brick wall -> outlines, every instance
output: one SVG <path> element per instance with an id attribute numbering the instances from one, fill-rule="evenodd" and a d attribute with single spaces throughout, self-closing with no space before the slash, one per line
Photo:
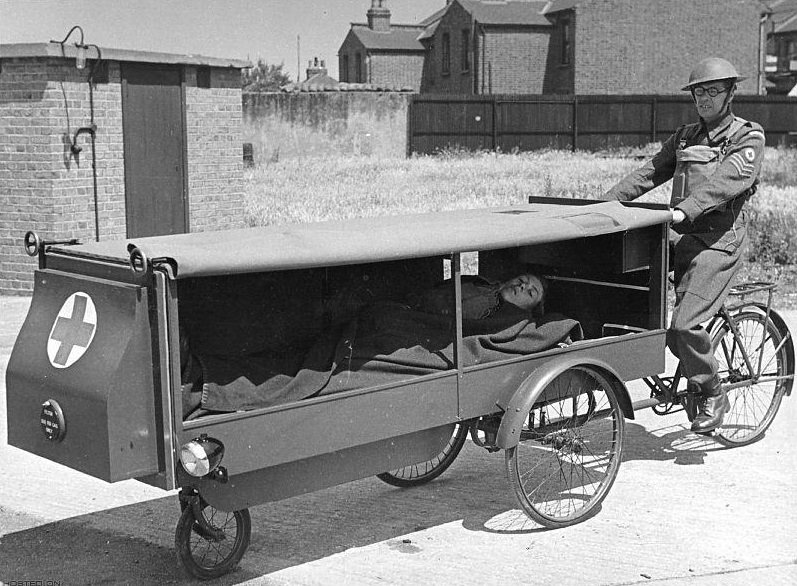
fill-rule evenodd
<path id="1" fill-rule="evenodd" d="M 488 30 L 484 38 L 484 64 L 481 75 L 484 75 L 486 91 L 480 93 L 500 94 L 504 93 L 519 94 L 539 94 L 543 92 L 550 34 L 548 30 L 535 30 L 526 28 L 513 30 Z"/>
<path id="2" fill-rule="evenodd" d="M 364 61 L 365 55 L 365 48 L 353 32 L 350 31 L 341 46 L 338 53 L 339 70 L 338 77 L 339 81 L 346 82 L 359 82 L 356 78 L 356 71 L 357 55 L 361 54 Z"/>
<path id="3" fill-rule="evenodd" d="M 731 0 L 696 2 L 692 0 L 595 0 L 579 3 L 576 10 L 575 59 L 575 94 L 678 94 L 695 62 L 709 56 L 721 56 L 732 62 L 742 75 L 748 75 L 751 80 L 739 86 L 739 93 L 757 93 L 757 83 L 760 4 L 753 0 Z M 660 26 L 665 21 L 668 27 Z"/>
<path id="4" fill-rule="evenodd" d="M 189 216 L 189 230 L 193 232 L 244 227 L 244 220 L 241 85 L 240 74 L 237 70 L 212 69 L 210 88 L 198 88 L 196 82 L 196 68 L 186 67 L 186 122 Z"/>
<path id="5" fill-rule="evenodd" d="M 87 82 L 88 70 L 76 70 L 74 61 L 49 57 L 3 58 L 0 73 L 0 294 L 29 294 L 32 289 L 32 274 L 37 262 L 23 253 L 23 236 L 27 230 L 35 230 L 41 238 L 51 240 L 76 238 L 83 242 L 126 238 L 126 221 L 121 83 L 119 62 L 108 61 L 108 83 L 96 83 L 93 90 L 97 194 L 95 203 L 92 168 L 92 140 L 90 134 L 80 134 L 75 144 L 83 149 L 76 156 L 69 148 L 76 131 L 91 124 L 91 96 Z M 186 119 L 189 211 L 191 232 L 244 226 L 242 170 L 241 97 L 239 71 L 212 68 L 211 89 L 196 87 L 196 69 L 186 65 Z M 95 223 L 95 208 L 99 221 L 99 231 Z"/>
<path id="6" fill-rule="evenodd" d="M 424 90 L 437 93 L 473 94 L 473 77 L 478 63 L 471 63 L 468 71 L 463 72 L 461 63 L 462 41 L 462 30 L 472 31 L 472 19 L 469 13 L 464 10 L 459 3 L 451 5 L 435 30 L 433 42 L 434 50 L 431 55 L 433 62 L 427 72 L 429 79 L 424 84 Z M 443 34 L 448 34 L 449 40 L 449 72 L 443 72 Z"/>
<path id="7" fill-rule="evenodd" d="M 368 63 L 370 78 L 365 81 L 373 84 L 398 86 L 402 88 L 410 88 L 417 92 L 420 88 L 424 57 L 422 53 L 415 55 L 396 53 L 374 53 L 369 56 Z"/>
<path id="8" fill-rule="evenodd" d="M 44 239 L 77 239 L 92 242 L 96 237 L 94 193 L 92 175 L 92 143 L 90 134 L 81 134 L 75 143 L 83 149 L 75 156 L 69 148 L 77 129 L 91 124 L 90 96 L 86 70 L 78 71 L 72 62 L 47 58 L 32 59 L 3 59 L 0 77 L 0 294 L 30 293 L 36 260 L 24 255 L 22 245 L 24 233 L 33 229 Z M 100 240 L 124 237 L 125 219 L 121 130 L 121 98 L 118 67 L 109 67 L 109 83 L 95 85 L 94 92 L 96 135 L 97 198 Z"/>
<path id="9" fill-rule="evenodd" d="M 353 156 L 363 155 L 390 158 L 404 158 L 407 150 L 408 110 L 412 94 L 407 92 L 339 92 L 243 94 L 243 125 L 244 141 L 253 143 L 254 164 L 267 164 L 285 159 L 320 157 L 328 156 L 332 153 Z"/>
<path id="10" fill-rule="evenodd" d="M 563 11 L 553 15 L 552 20 L 554 24 L 550 32 L 550 40 L 545 69 L 545 77 L 542 94 L 574 94 L 574 53 L 572 44 L 574 44 L 576 16 L 573 11 Z M 565 21 L 569 30 L 569 37 L 571 45 L 569 49 L 569 63 L 563 63 L 563 38 L 564 32 L 563 28 Z"/>

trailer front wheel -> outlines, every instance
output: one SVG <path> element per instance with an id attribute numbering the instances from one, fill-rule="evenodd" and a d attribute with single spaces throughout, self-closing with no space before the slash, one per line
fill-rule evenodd
<path id="1" fill-rule="evenodd" d="M 251 533 L 251 519 L 248 509 L 226 512 L 220 511 L 202 501 L 201 504 L 184 506 L 175 534 L 175 543 L 179 564 L 192 576 L 204 580 L 217 578 L 233 570 L 249 546 Z"/>
<path id="2" fill-rule="evenodd" d="M 518 444 L 506 450 L 506 465 L 508 476 L 518 502 L 526 514 L 535 521 L 549 528 L 565 527 L 582 521 L 594 514 L 610 489 L 617 475 L 622 455 L 624 418 L 614 387 L 600 370 L 586 365 L 567 369 L 551 381 L 526 415 Z"/>

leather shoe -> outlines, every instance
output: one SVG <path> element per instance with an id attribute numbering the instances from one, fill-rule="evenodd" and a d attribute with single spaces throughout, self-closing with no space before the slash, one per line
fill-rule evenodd
<path id="1" fill-rule="evenodd" d="M 698 409 L 698 414 L 694 419 L 691 426 L 691 431 L 698 433 L 706 433 L 714 430 L 721 425 L 724 418 L 725 413 L 730 410 L 730 403 L 725 391 L 721 390 L 719 394 L 711 395 L 700 395 L 697 397 Z"/>

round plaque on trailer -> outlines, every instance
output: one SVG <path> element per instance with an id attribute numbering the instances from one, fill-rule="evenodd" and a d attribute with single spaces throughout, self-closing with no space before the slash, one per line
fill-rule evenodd
<path id="1" fill-rule="evenodd" d="M 64 437 L 66 433 L 66 425 L 63 411 L 57 401 L 51 399 L 44 402 L 42 405 L 40 421 L 41 426 L 47 440 L 55 442 L 61 441 Z"/>

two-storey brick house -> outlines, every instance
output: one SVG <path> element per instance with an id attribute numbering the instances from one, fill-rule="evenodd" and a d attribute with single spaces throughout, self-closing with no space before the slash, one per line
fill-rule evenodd
<path id="1" fill-rule="evenodd" d="M 722 55 L 753 81 L 739 88 L 741 92 L 759 93 L 762 21 L 767 8 L 757 0 L 708 0 L 698 3 L 688 0 L 559 0 L 544 2 L 529 0 L 449 0 L 442 14 L 420 37 L 427 52 L 421 91 L 439 93 L 495 94 L 500 93 L 560 94 L 634 94 L 677 93 L 687 73 L 696 61 L 709 55 Z"/>
<path id="2" fill-rule="evenodd" d="M 349 31 L 338 52 L 339 80 L 345 83 L 361 83 L 413 89 L 419 91 L 421 84 L 421 77 L 424 67 L 425 49 L 419 38 L 434 17 L 428 18 L 417 24 L 409 25 L 391 23 L 391 13 L 384 0 L 372 0 L 371 5 L 367 12 L 367 23 L 352 23 Z"/>

